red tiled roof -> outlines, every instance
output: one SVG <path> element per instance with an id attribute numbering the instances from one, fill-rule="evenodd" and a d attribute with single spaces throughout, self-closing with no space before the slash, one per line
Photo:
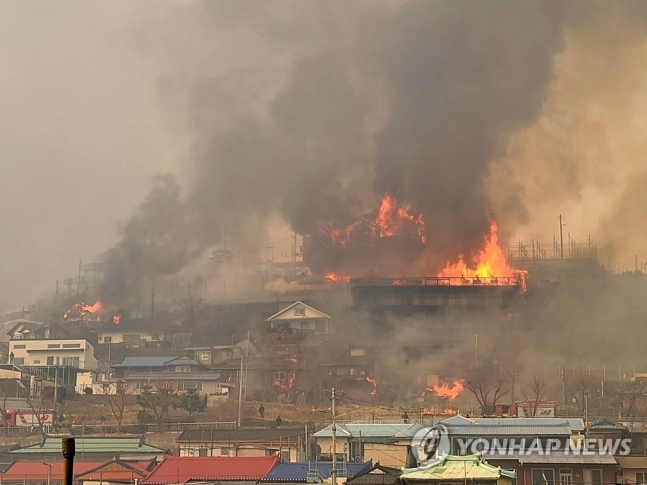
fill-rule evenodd
<path id="1" fill-rule="evenodd" d="M 85 472 L 75 473 L 75 479 L 93 481 L 124 481 L 131 482 L 134 477 L 140 479 L 147 476 L 150 473 L 147 469 L 151 462 L 149 461 L 138 461 L 136 462 L 126 462 L 125 465 L 134 468 L 136 471 L 132 471 L 125 469 L 117 471 L 102 471 L 105 467 L 113 462 L 104 463 L 97 468 L 99 469 L 90 469 Z"/>
<path id="2" fill-rule="evenodd" d="M 15 462 L 3 473 L 1 478 L 3 482 L 46 482 L 48 477 L 48 471 L 49 467 L 43 462 Z M 63 462 L 62 461 L 51 462 L 51 480 L 57 482 L 61 482 L 63 478 Z M 99 466 L 104 462 L 80 462 L 74 461 L 74 470 L 75 474 L 83 473 Z"/>
<path id="3" fill-rule="evenodd" d="M 267 457 L 180 457 L 166 456 L 163 460 L 150 474 L 146 479 L 139 481 L 144 485 L 153 485 L 186 483 L 192 481 L 217 480 L 223 481 L 232 480 L 259 480 L 266 477 L 279 461 L 279 455 L 275 455 Z"/>

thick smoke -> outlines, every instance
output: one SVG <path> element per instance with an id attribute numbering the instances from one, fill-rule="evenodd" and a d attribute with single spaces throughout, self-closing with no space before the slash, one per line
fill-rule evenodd
<path id="1" fill-rule="evenodd" d="M 175 272 L 190 256 L 228 236 L 238 242 L 263 240 L 267 220 L 278 211 L 296 232 L 312 235 L 323 220 L 341 227 L 377 205 L 384 192 L 390 192 L 424 215 L 431 256 L 428 271 L 437 270 L 445 261 L 478 248 L 487 230 L 487 204 L 482 187 L 490 159 L 510 133 L 532 123 L 540 113 L 553 72 L 553 58 L 562 45 L 562 27 L 566 17 L 563 2 L 517 2 L 475 3 L 466 1 L 408 2 L 381 5 L 374 2 L 275 2 L 268 4 L 237 0 L 196 3 L 181 7 L 168 20 L 154 20 L 136 33 L 137 47 L 166 67 L 160 84 L 170 107 L 185 106 L 195 132 L 193 179 L 182 201 L 173 187 L 173 198 L 179 213 L 171 209 L 168 221 L 162 221 L 155 201 L 168 202 L 153 195 L 127 227 L 123 241 L 109 252 L 107 290 L 114 292 L 142 278 Z M 146 247 L 155 248 L 155 256 L 146 256 Z"/>

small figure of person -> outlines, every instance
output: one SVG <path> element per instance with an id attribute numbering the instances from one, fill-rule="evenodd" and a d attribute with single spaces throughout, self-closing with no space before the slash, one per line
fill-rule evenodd
<path id="1" fill-rule="evenodd" d="M 279 416 L 277 416 L 276 421 L 276 426 L 279 427 L 281 426 L 282 422 L 282 418 Z"/>
<path id="2" fill-rule="evenodd" d="M 13 364 L 14 357 L 14 353 L 12 351 L 9 355 L 9 363 L 12 364 Z"/>
<path id="3" fill-rule="evenodd" d="M 409 420 L 408 412 L 404 411 L 402 418 L 405 424 L 408 424 Z"/>
<path id="4" fill-rule="evenodd" d="M 258 410 L 259 414 L 261 419 L 264 419 L 265 411 L 264 405 L 262 404 L 261 404 Z"/>

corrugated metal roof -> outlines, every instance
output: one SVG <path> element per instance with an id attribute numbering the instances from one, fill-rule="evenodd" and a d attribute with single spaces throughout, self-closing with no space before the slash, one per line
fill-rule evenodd
<path id="1" fill-rule="evenodd" d="M 377 464 L 365 473 L 357 474 L 346 482 L 349 485 L 396 485 L 399 483 L 399 479 L 401 472 L 399 468 L 385 467 Z"/>
<path id="2" fill-rule="evenodd" d="M 207 428 L 197 429 L 185 429 L 176 440 L 179 442 L 189 442 L 232 441 L 244 442 L 263 441 L 282 441 L 287 444 L 288 438 L 295 442 L 300 437 L 304 437 L 306 429 L 302 428 L 250 428 L 228 429 L 211 429 Z"/>
<path id="3" fill-rule="evenodd" d="M 266 477 L 277 464 L 279 459 L 278 455 L 266 457 L 180 457 L 166 456 L 162 462 L 154 469 L 146 479 L 139 482 L 143 485 L 180 484 L 192 481 L 209 481 L 214 480 L 225 481 L 260 480 Z"/>
<path id="4" fill-rule="evenodd" d="M 113 459 L 94 468 L 84 472 L 76 473 L 74 478 L 92 481 L 122 481 L 126 480 L 130 482 L 134 478 L 141 479 L 149 474 L 148 468 L 152 463 L 148 461 L 123 462 L 117 459 Z M 119 466 L 120 470 L 107 470 L 108 467 L 115 468 L 115 464 Z"/>
<path id="5" fill-rule="evenodd" d="M 77 454 L 82 453 L 112 453 L 116 454 L 125 453 L 145 453 L 158 454 L 163 453 L 163 449 L 152 446 L 143 443 L 142 439 L 137 437 L 118 437 L 114 438 L 110 437 L 75 437 L 75 446 Z M 18 449 L 9 451 L 10 454 L 56 453 L 60 455 L 61 451 L 61 437 L 54 437 L 48 436 L 39 444 L 33 445 Z"/>
<path id="6" fill-rule="evenodd" d="M 521 418 L 468 418 L 461 416 L 456 416 L 442 421 L 442 424 L 449 425 L 472 425 L 517 426 L 566 426 L 570 427 L 572 431 L 580 432 L 584 430 L 584 424 L 582 419 L 576 418 Z"/>
<path id="7" fill-rule="evenodd" d="M 457 425 L 446 426 L 447 431 L 450 435 L 461 436 L 565 436 L 567 437 L 571 435 L 571 429 L 567 426 L 512 426 L 490 425 Z"/>
<path id="8" fill-rule="evenodd" d="M 14 462 L 2 475 L 2 480 L 8 482 L 46 482 L 48 477 L 49 468 L 48 464 L 51 465 L 51 480 L 55 482 L 61 482 L 63 477 L 63 462 L 59 457 L 56 461 L 52 461 L 47 464 L 39 462 Z M 74 465 L 74 472 L 81 473 L 90 470 L 102 464 L 102 462 L 84 462 L 75 460 Z M 59 443 L 59 456 L 60 454 L 60 441 Z"/>
<path id="9" fill-rule="evenodd" d="M 262 482 L 306 482 L 308 477 L 308 472 L 315 473 L 320 480 L 325 480 L 330 477 L 332 466 L 331 462 L 299 462 L 295 463 L 279 463 Z M 349 478 L 368 471 L 371 467 L 371 461 L 363 463 L 346 463 L 343 468 L 341 463 L 337 463 L 338 473 L 345 467 L 346 471 L 345 476 Z"/>
<path id="10" fill-rule="evenodd" d="M 346 423 L 337 425 L 337 436 L 341 436 L 345 435 L 349 437 L 376 438 L 382 438 L 411 437 L 421 428 L 416 424 L 410 424 L 396 423 L 390 424 L 382 423 L 368 424 Z M 313 434 L 315 437 L 332 437 L 332 428 L 329 426 Z"/>
<path id="11" fill-rule="evenodd" d="M 617 456 L 616 460 L 620 466 L 624 469 L 647 469 L 647 456 Z"/>
<path id="12" fill-rule="evenodd" d="M 471 455 L 469 456 L 444 456 L 438 460 L 430 464 L 421 467 L 403 470 L 401 478 L 408 480 L 421 480 L 430 481 L 453 480 L 494 480 L 498 479 L 502 476 L 506 476 L 510 478 L 515 478 L 516 472 L 512 470 L 505 470 L 491 465 L 486 462 L 478 455 Z"/>
<path id="13" fill-rule="evenodd" d="M 121 363 L 112 365 L 113 368 L 130 367 L 164 367 L 169 362 L 171 362 L 179 358 L 179 356 L 128 356 L 123 359 Z"/>
<path id="14" fill-rule="evenodd" d="M 600 454 L 601 455 L 579 453 L 581 454 L 567 454 L 563 453 L 539 454 L 540 453 L 524 454 L 502 455 L 492 456 L 492 460 L 517 460 L 521 464 L 583 464 L 606 465 L 617 465 L 617 461 L 612 455 Z"/>

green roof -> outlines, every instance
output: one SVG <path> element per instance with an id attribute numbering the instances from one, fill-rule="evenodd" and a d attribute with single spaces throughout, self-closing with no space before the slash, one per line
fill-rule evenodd
<path id="1" fill-rule="evenodd" d="M 505 470 L 488 464 L 478 455 L 459 456 L 445 455 L 434 462 L 417 468 L 404 469 L 400 478 L 407 480 L 444 481 L 469 480 L 497 480 L 501 477 L 516 478 L 516 472 L 512 470 Z"/>
<path id="2" fill-rule="evenodd" d="M 138 437 L 75 437 L 75 447 L 77 455 L 81 453 L 163 453 L 164 450 L 144 443 L 142 438 Z M 40 444 L 33 445 L 8 452 L 11 454 L 55 453 L 61 454 L 62 450 L 62 437 L 46 436 Z"/>

